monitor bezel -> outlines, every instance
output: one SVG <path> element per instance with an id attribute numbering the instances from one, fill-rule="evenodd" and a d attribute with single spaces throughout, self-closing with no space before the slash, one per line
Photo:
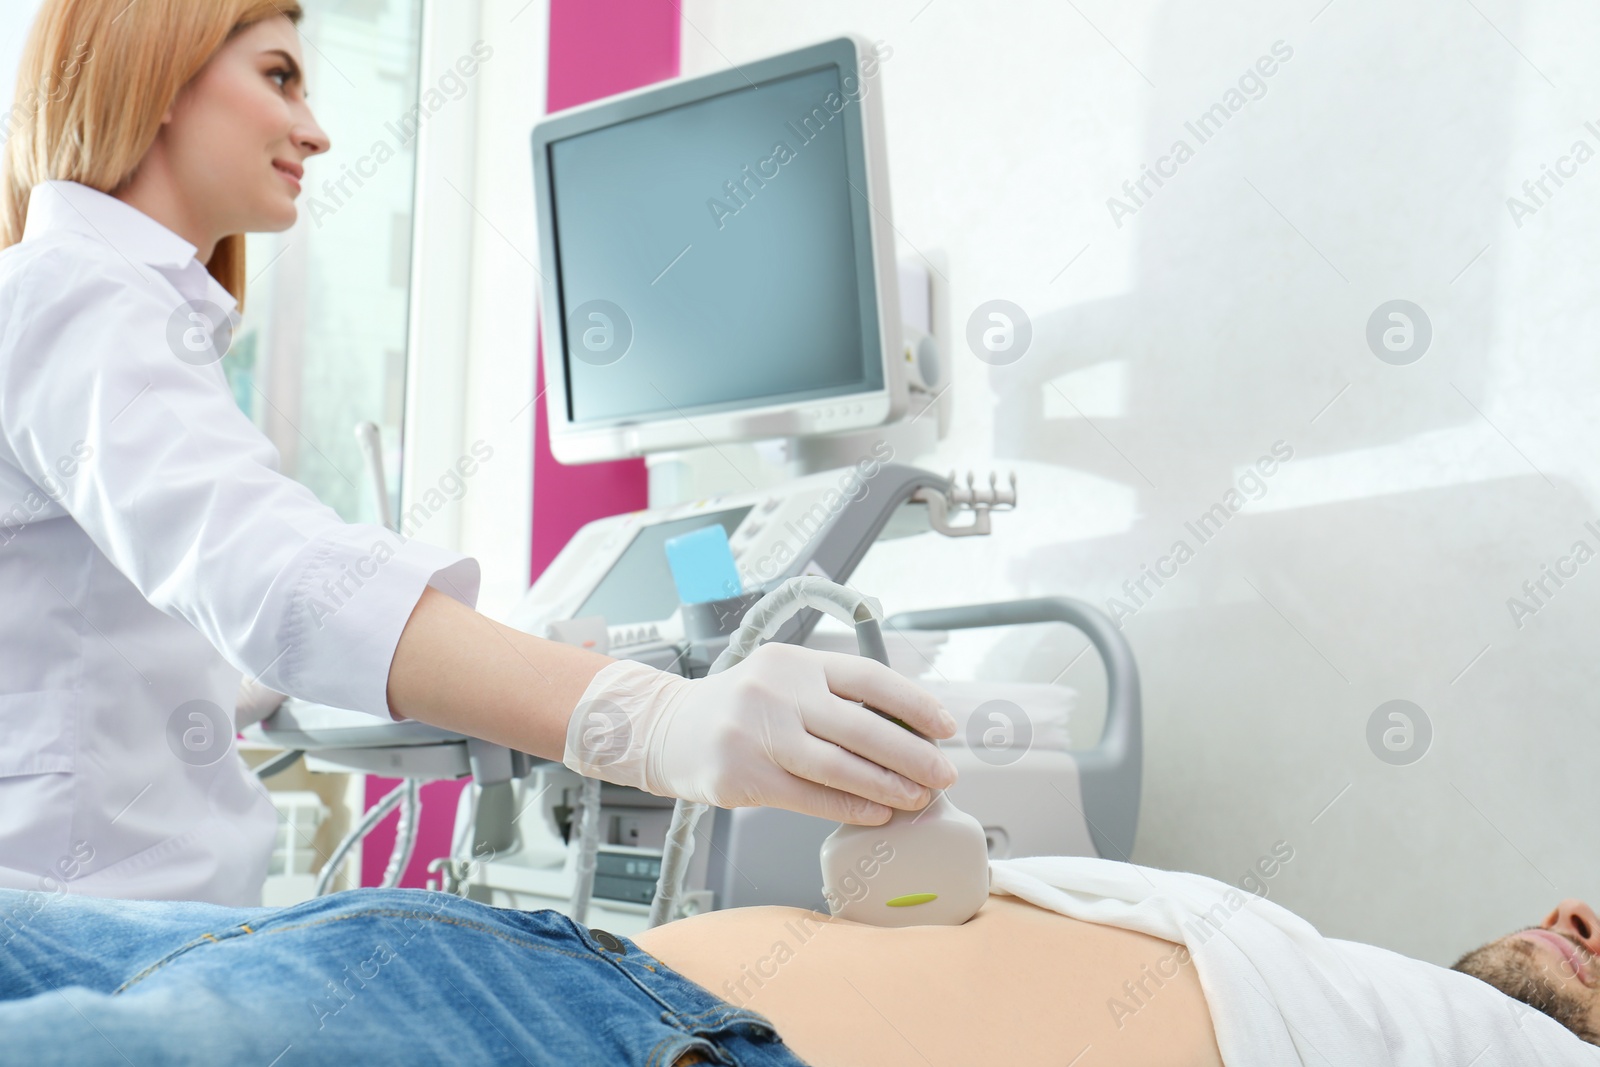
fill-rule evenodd
<path id="1" fill-rule="evenodd" d="M 869 59 L 880 66 L 872 41 L 850 34 L 710 74 L 673 79 L 552 114 L 534 126 L 531 137 L 541 280 L 540 330 L 545 380 L 545 407 L 552 455 L 566 465 L 636 457 L 658 452 L 726 442 L 825 435 L 869 428 L 898 420 L 910 406 L 901 348 L 902 330 L 882 106 L 881 69 L 863 78 L 862 65 Z M 784 401 L 726 411 L 612 420 L 602 426 L 569 419 L 566 324 L 551 310 L 561 308 L 549 156 L 550 145 L 566 138 L 830 65 L 866 86 L 858 99 L 858 124 L 843 126 L 847 137 L 858 128 L 860 144 L 852 146 L 864 166 L 865 200 L 852 196 L 852 210 L 867 212 L 871 271 L 870 289 L 875 299 L 876 330 L 882 387 L 819 399 Z"/>

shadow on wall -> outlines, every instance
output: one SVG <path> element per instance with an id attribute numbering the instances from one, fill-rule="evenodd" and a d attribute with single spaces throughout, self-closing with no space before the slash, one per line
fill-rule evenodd
<path id="1" fill-rule="evenodd" d="M 1140 163 L 1108 198 L 1086 253 L 1053 284 L 1063 302 L 1101 251 L 1136 242 L 1134 280 L 1127 294 L 1034 315 L 1032 349 L 1014 364 L 990 368 L 997 456 L 1037 460 L 1106 478 L 1135 491 L 1132 525 L 1113 536 L 1027 549 L 1005 563 L 1019 596 L 1072 592 L 1113 610 L 1119 601 L 1146 679 L 1147 761 L 1137 861 L 1228 879 L 1277 837 L 1304 844 L 1281 898 L 1327 931 L 1446 961 L 1468 945 L 1496 897 L 1492 882 L 1428 930 L 1405 914 L 1366 913 L 1357 901 L 1379 875 L 1400 902 L 1454 891 L 1482 873 L 1484 861 L 1446 843 L 1489 835 L 1504 893 L 1546 894 L 1555 881 L 1530 869 L 1499 840 L 1535 822 L 1549 799 L 1535 732 L 1506 727 L 1560 699 L 1566 682 L 1540 677 L 1532 654 L 1477 663 L 1481 649 L 1518 640 L 1506 606 L 1551 547 L 1568 547 L 1593 515 L 1582 486 L 1542 475 L 1491 421 L 1506 362 L 1530 357 L 1497 340 L 1496 309 L 1516 297 L 1505 274 L 1512 257 L 1483 253 L 1512 232 L 1505 199 L 1524 177 L 1508 173 L 1514 109 L 1531 76 L 1505 38 L 1518 39 L 1515 8 L 1496 12 L 1495 34 L 1472 14 L 1343 6 L 1293 13 L 1263 4 L 1223 27 L 1209 10 L 1169 3 L 1152 19 L 1153 45 L 1131 50 L 1155 83 Z M 1365 727 L 1376 706 L 1398 695 L 1428 702 L 1440 731 L 1432 770 L 1388 766 L 1368 750 Z M 1437 812 L 1438 823 L 1397 832 L 1380 798 Z M 1461 802 L 1496 770 L 1510 775 L 1503 806 Z M 1347 784 L 1340 818 L 1311 819 Z M 1600 623 L 1586 598 L 1563 625 Z M 1271 471 L 1247 480 L 1253 464 L 1272 456 Z M 1165 557 L 1163 582 L 1145 577 Z M 1496 839 L 1485 819 L 1512 827 Z M 1452 685 L 1475 662 L 1471 685 Z M 1578 693 L 1565 715 L 1588 706 Z"/>

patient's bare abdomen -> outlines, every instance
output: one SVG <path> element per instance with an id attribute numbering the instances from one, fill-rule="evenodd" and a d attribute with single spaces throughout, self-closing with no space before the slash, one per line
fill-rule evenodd
<path id="1" fill-rule="evenodd" d="M 944 1067 L 995 1063 L 1123 1066 L 1221 1065 L 1209 1014 L 1194 968 L 1179 945 L 1144 934 L 1075 920 L 1008 896 L 995 896 L 964 926 L 887 929 L 854 924 L 798 908 L 758 907 L 706 913 L 634 936 L 642 949 L 723 999 L 765 1014 L 796 1053 L 815 1067 Z"/>

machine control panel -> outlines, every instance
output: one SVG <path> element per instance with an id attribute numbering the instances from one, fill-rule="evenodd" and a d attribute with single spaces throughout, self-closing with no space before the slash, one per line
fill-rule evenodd
<path id="1" fill-rule="evenodd" d="M 664 509 L 636 511 L 597 520 L 582 527 L 524 596 L 508 621 L 513 626 L 544 637 L 549 623 L 598 616 L 605 620 L 610 654 L 639 658 L 642 652 L 679 646 L 684 639 L 679 602 L 663 546 L 671 538 L 715 523 L 724 527 L 745 592 L 769 588 L 792 576 L 809 572 L 844 582 L 896 510 L 926 486 L 942 493 L 949 481 L 920 469 L 869 458 L 856 465 L 806 476 L 777 487 L 720 495 Z"/>

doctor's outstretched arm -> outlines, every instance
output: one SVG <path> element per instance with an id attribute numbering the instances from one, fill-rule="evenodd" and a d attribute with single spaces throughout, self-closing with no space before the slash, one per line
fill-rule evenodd
<path id="1" fill-rule="evenodd" d="M 955 723 L 930 693 L 888 667 L 863 657 L 770 642 L 727 671 L 694 680 L 533 636 L 494 621 L 433 587 L 425 588 L 401 633 L 388 676 L 387 693 L 391 714 L 462 732 L 563 763 L 589 776 L 667 796 L 727 807 L 758 805 L 780 807 L 837 821 L 876 825 L 889 819 L 891 806 L 915 811 L 956 779 L 955 766 L 932 745 L 857 703 L 891 714 L 932 738 L 953 736 Z"/>
<path id="2" fill-rule="evenodd" d="M 237 669 L 279 693 L 381 716 L 402 715 L 562 762 L 592 777 L 718 806 L 772 805 L 841 821 L 878 825 L 890 816 L 886 805 L 916 810 L 956 777 L 953 765 L 932 744 L 853 702 L 862 701 L 933 738 L 955 732 L 932 695 L 875 660 L 770 643 L 730 670 L 694 680 L 529 636 L 477 614 L 478 562 L 371 524 L 348 524 L 304 486 L 280 473 L 276 450 L 235 403 L 217 366 L 179 360 L 165 341 L 168 325 L 187 305 L 96 240 L 52 243 L 32 256 L 12 307 L 0 306 L 0 434 L 5 456 L 52 494 L 45 503 L 72 516 L 111 563 L 159 610 L 188 621 Z"/>

